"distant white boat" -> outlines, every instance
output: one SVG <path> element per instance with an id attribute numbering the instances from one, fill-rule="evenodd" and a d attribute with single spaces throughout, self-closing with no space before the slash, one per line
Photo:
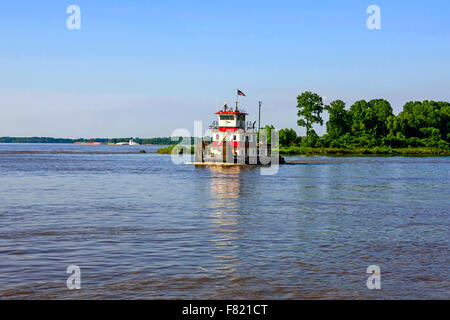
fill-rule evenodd
<path id="1" fill-rule="evenodd" d="M 132 139 L 129 140 L 129 145 L 137 146 L 141 145 L 140 144 L 136 142 Z"/>
<path id="2" fill-rule="evenodd" d="M 121 142 L 114 144 L 117 145 L 122 146 L 124 145 L 139 146 L 140 144 L 136 142 L 132 139 L 130 139 L 129 142 Z"/>

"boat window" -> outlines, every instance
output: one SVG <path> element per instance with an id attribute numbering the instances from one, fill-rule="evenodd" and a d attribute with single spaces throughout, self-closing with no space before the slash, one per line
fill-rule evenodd
<path id="1" fill-rule="evenodd" d="M 234 115 L 220 115 L 220 120 L 234 120 Z"/>

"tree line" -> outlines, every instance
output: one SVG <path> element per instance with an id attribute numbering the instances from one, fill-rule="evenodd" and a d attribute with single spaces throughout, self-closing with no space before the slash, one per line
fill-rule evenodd
<path id="1" fill-rule="evenodd" d="M 0 137 L 0 143 L 69 143 L 82 142 L 80 143 L 94 142 L 109 143 L 113 144 L 121 142 L 127 142 L 132 138 L 94 138 L 86 139 L 82 138 L 78 139 L 61 138 L 43 137 Z M 182 141 L 182 137 L 177 138 L 165 137 L 160 137 L 156 138 L 133 138 L 134 141 L 143 144 L 168 145 L 177 144 Z M 193 141 L 193 138 L 190 139 Z"/>
<path id="2" fill-rule="evenodd" d="M 347 149 L 360 148 L 388 147 L 393 148 L 418 148 L 423 147 L 449 150 L 450 144 L 450 103 L 446 102 L 429 100 L 408 102 L 404 105 L 402 110 L 398 115 L 394 115 L 391 105 L 386 99 L 361 100 L 357 101 L 347 109 L 343 100 L 336 100 L 325 106 L 323 100 L 318 94 L 307 91 L 297 97 L 298 120 L 297 125 L 306 129 L 306 137 L 297 136 L 296 131 L 290 128 L 280 130 L 279 135 L 281 147 L 296 146 L 318 148 L 343 148 Z M 322 117 L 325 110 L 328 114 L 329 118 L 326 124 L 326 134 L 320 137 L 316 133 L 313 128 L 314 123 L 323 125 L 324 121 Z M 268 129 L 274 126 L 267 126 Z"/>

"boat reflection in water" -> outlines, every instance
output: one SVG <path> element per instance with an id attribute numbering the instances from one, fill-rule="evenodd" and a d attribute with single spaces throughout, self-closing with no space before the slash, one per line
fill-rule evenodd
<path id="1" fill-rule="evenodd" d="M 239 195 L 241 183 L 241 167 L 227 167 L 213 166 L 208 169 L 212 171 L 213 177 L 210 181 L 211 201 L 212 208 L 211 213 L 214 223 L 212 227 L 213 234 L 218 236 L 212 240 L 216 246 L 215 255 L 218 265 L 216 270 L 220 274 L 230 275 L 236 272 L 241 261 L 238 256 L 238 247 L 236 242 L 241 236 L 239 230 Z"/>
<path id="2" fill-rule="evenodd" d="M 211 234 L 216 235 L 211 240 L 213 243 L 213 255 L 215 259 L 215 272 L 217 278 L 221 278 L 222 288 L 222 293 L 237 294 L 241 291 L 243 285 L 250 285 L 254 278 L 249 271 L 249 262 L 247 254 L 250 243 L 246 245 L 246 241 L 248 222 L 247 223 L 249 213 L 245 211 L 246 189 L 248 175 L 246 174 L 259 169 L 238 166 L 232 167 L 211 166 L 207 168 L 212 174 L 210 181 L 211 207 L 211 216 L 213 223 L 211 227 Z"/>

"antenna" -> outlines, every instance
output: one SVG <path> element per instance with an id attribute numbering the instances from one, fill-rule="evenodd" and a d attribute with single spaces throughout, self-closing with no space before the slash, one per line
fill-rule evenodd
<path id="1" fill-rule="evenodd" d="M 261 122 L 261 111 L 262 101 L 259 101 L 259 108 L 258 123 L 258 133 L 260 132 Z"/>

